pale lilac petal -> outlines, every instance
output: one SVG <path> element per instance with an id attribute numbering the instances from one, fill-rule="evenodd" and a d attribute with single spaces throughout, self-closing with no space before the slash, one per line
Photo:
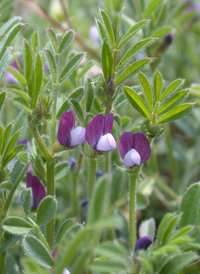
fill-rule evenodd
<path id="1" fill-rule="evenodd" d="M 136 243 L 134 250 L 135 252 L 140 249 L 146 250 L 152 243 L 152 238 L 148 236 L 143 236 L 145 237 L 141 237 Z"/>
<path id="2" fill-rule="evenodd" d="M 96 42 L 100 42 L 98 31 L 97 26 L 96 27 L 95 25 L 91 27 L 89 31 L 89 35 L 92 40 Z"/>
<path id="3" fill-rule="evenodd" d="M 4 75 L 4 78 L 5 84 L 18 84 L 19 82 L 16 77 L 11 74 L 10 72 L 6 71 Z"/>
<path id="4" fill-rule="evenodd" d="M 120 144 L 119 146 L 120 150 L 120 154 L 123 160 L 125 156 L 133 147 L 134 149 L 133 144 L 133 133 L 129 132 L 124 132 L 126 133 L 123 133 L 120 139 Z"/>
<path id="5" fill-rule="evenodd" d="M 113 135 L 109 133 L 107 134 L 102 136 L 99 141 L 96 147 L 96 150 L 101 151 L 106 151 L 115 150 L 116 148 L 116 142 L 113 136 L 111 136 Z"/>
<path id="6" fill-rule="evenodd" d="M 71 130 L 75 127 L 75 121 L 74 116 L 72 108 L 69 112 L 64 112 L 62 115 L 59 126 L 58 133 L 57 137 L 59 142 L 61 145 L 69 147 L 70 146 L 71 138 L 71 133 L 70 135 Z"/>
<path id="7" fill-rule="evenodd" d="M 66 268 L 65 268 L 62 273 L 63 274 L 70 274 L 70 271 Z"/>
<path id="8" fill-rule="evenodd" d="M 74 129 L 72 129 L 71 134 L 71 138 L 70 147 L 76 146 L 85 142 L 86 141 L 85 138 L 85 130 L 86 132 L 85 128 L 84 128 L 80 126 L 78 127 L 77 127 Z"/>
<path id="9" fill-rule="evenodd" d="M 90 146 L 94 149 L 96 149 L 97 144 L 100 139 L 104 134 L 103 135 L 104 129 L 104 118 L 106 118 L 102 115 L 100 114 L 93 118 L 93 119 L 88 125 L 86 131 L 86 136 L 85 134 L 86 140 Z"/>
<path id="10" fill-rule="evenodd" d="M 141 164 L 144 163 L 150 158 L 151 154 L 151 150 L 149 142 L 145 136 L 141 133 L 138 133 L 134 134 L 133 144 L 133 148 L 140 154 L 141 160 Z"/>
<path id="11" fill-rule="evenodd" d="M 104 134 L 110 133 L 112 134 L 113 129 L 113 125 L 114 119 L 113 114 L 109 114 L 105 117 L 104 118 L 104 130 L 103 134 L 106 135 Z"/>
<path id="12" fill-rule="evenodd" d="M 125 166 L 131 167 L 135 165 L 137 165 L 137 166 L 141 164 L 141 158 L 139 154 L 135 149 L 131 149 L 125 156 L 123 160 Z"/>

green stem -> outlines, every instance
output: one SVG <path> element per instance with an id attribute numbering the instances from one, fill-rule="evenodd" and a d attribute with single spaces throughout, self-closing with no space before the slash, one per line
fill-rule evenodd
<path id="1" fill-rule="evenodd" d="M 95 181 L 96 173 L 96 159 L 94 158 L 89 158 L 89 171 L 88 186 L 88 200 L 90 199 L 92 192 Z"/>
<path id="2" fill-rule="evenodd" d="M 55 83 L 54 88 L 53 104 L 52 111 L 51 127 L 50 132 L 50 150 L 52 153 L 53 144 L 55 143 L 56 139 L 56 110 L 57 102 L 58 88 L 58 84 L 56 84 Z"/>
<path id="3" fill-rule="evenodd" d="M 53 159 L 47 148 L 42 139 L 37 129 L 36 125 L 32 124 L 31 124 L 30 120 L 31 120 L 30 116 L 28 116 L 28 120 L 30 128 L 35 139 L 46 160 L 47 162 L 52 160 Z"/>
<path id="4" fill-rule="evenodd" d="M 55 194 L 54 177 L 54 168 L 55 164 L 53 159 L 51 162 L 47 162 L 47 195 L 53 196 L 53 198 Z M 54 218 L 47 224 L 46 229 L 46 238 L 48 243 L 51 249 L 53 246 L 54 228 Z"/>
<path id="5" fill-rule="evenodd" d="M 79 175 L 75 172 L 73 172 L 72 177 L 72 185 L 73 201 L 73 211 L 74 217 L 77 217 L 78 215 L 78 206 L 77 191 L 77 182 L 78 176 L 76 175 Z"/>
<path id="6" fill-rule="evenodd" d="M 7 216 L 7 213 L 9 208 L 14 194 L 16 189 L 24 176 L 30 164 L 29 162 L 23 169 L 17 180 L 14 185 L 9 194 L 4 206 L 4 208 L 2 212 L 0 212 L 0 223 L 2 224 L 3 219 Z M 6 252 L 2 252 L 0 256 L 0 274 L 3 274 L 4 266 L 5 264 Z M 1 237 L 0 242 L 1 246 L 2 246 L 5 240 L 3 236 L 2 230 L 2 226 L 1 229 Z"/>
<path id="7" fill-rule="evenodd" d="M 140 20 L 144 19 L 143 18 L 141 7 L 140 2 L 140 0 L 136 0 L 136 4 L 139 15 Z"/>
<path id="8" fill-rule="evenodd" d="M 173 179 L 174 181 L 176 191 L 178 188 L 178 177 L 177 173 L 176 162 L 174 158 L 172 145 L 170 137 L 170 133 L 169 126 L 168 124 L 165 128 L 165 137 L 168 150 L 169 156 L 172 172 Z"/>
<path id="9" fill-rule="evenodd" d="M 136 200 L 137 202 L 136 187 L 137 179 L 140 169 L 138 166 L 134 173 L 130 173 L 129 178 L 130 181 L 128 182 L 130 183 L 129 188 L 129 217 L 130 235 L 130 244 L 131 250 L 133 253 L 136 242 L 137 230 L 136 210 Z"/>

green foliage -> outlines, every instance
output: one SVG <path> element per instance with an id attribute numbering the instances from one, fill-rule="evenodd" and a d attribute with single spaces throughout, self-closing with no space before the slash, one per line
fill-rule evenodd
<path id="1" fill-rule="evenodd" d="M 39 225 L 43 225 L 47 223 L 55 216 L 57 207 L 57 202 L 53 197 L 49 196 L 46 196 L 41 202 L 38 208 L 37 212 L 36 223 Z"/>
<path id="2" fill-rule="evenodd" d="M 16 234 L 26 234 L 33 230 L 33 226 L 28 222 L 21 218 L 17 217 L 8 217 L 10 218 L 6 218 L 3 223 L 3 229 L 9 232 L 9 233 Z"/>
<path id="3" fill-rule="evenodd" d="M 32 193 L 31 188 L 27 188 L 29 189 L 24 189 L 21 194 L 20 198 L 21 204 L 23 208 L 25 215 L 28 215 L 30 210 L 32 199 Z"/>

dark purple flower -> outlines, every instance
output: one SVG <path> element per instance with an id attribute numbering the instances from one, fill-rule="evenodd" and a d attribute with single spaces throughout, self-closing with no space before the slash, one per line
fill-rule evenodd
<path id="1" fill-rule="evenodd" d="M 100 41 L 99 37 L 98 30 L 97 26 L 93 25 L 90 29 L 89 31 L 89 35 L 92 40 L 99 43 Z"/>
<path id="2" fill-rule="evenodd" d="M 169 46 L 173 41 L 174 37 L 173 33 L 169 33 L 168 35 L 164 37 L 164 43 L 167 45 L 165 46 Z"/>
<path id="3" fill-rule="evenodd" d="M 13 76 L 10 72 L 6 71 L 4 77 L 5 83 L 8 84 L 17 84 L 20 82 L 15 78 L 17 77 Z M 18 66 L 16 61 L 15 60 L 11 62 L 10 66 L 11 66 L 18 70 Z"/>
<path id="4" fill-rule="evenodd" d="M 16 145 L 24 144 L 25 146 L 24 145 L 24 150 L 27 150 L 28 146 L 28 143 L 30 143 L 30 140 L 26 139 L 25 139 L 21 141 L 17 141 Z"/>
<path id="5" fill-rule="evenodd" d="M 102 152 L 108 151 L 117 149 L 116 148 L 116 142 L 112 134 L 112 131 L 114 119 L 112 114 L 107 115 L 106 117 L 100 114 L 99 114 L 89 123 L 87 128 L 85 138 L 86 136 L 86 140 L 91 147 L 96 150 Z"/>
<path id="6" fill-rule="evenodd" d="M 146 250 L 152 243 L 152 238 L 148 236 L 144 236 L 139 239 L 137 241 L 135 245 L 134 251 L 137 252 L 135 251 L 143 249 Z"/>
<path id="7" fill-rule="evenodd" d="M 123 133 L 120 139 L 120 153 L 123 160 L 125 166 L 130 167 L 135 166 L 133 165 L 139 166 L 139 165 L 144 163 L 150 158 L 151 152 L 150 145 L 148 141 L 145 136 L 141 133 L 138 133 L 134 134 L 130 132 L 126 132 L 124 133 Z"/>
<path id="8" fill-rule="evenodd" d="M 70 166 L 71 170 L 74 170 L 76 167 L 76 162 L 74 158 L 73 157 L 69 157 L 68 161 Z"/>
<path id="9" fill-rule="evenodd" d="M 104 175 L 104 171 L 99 169 L 97 169 L 96 172 L 96 178 L 98 178 Z"/>
<path id="10" fill-rule="evenodd" d="M 60 144 L 67 147 L 74 147 L 85 142 L 85 130 L 83 127 L 79 126 L 80 127 L 75 127 L 75 123 L 74 114 L 72 109 L 71 108 L 69 112 L 64 112 L 62 115 L 59 126 L 58 133 L 57 137 Z"/>
<path id="11" fill-rule="evenodd" d="M 43 185 L 38 178 L 39 177 L 34 176 L 29 172 L 27 172 L 26 175 L 26 187 L 32 189 L 32 193 L 33 197 L 32 200 L 31 209 L 33 210 L 37 209 L 40 203 L 45 197 L 46 195 L 45 190 Z"/>
<path id="12" fill-rule="evenodd" d="M 88 204 L 88 199 L 86 197 L 84 200 L 83 198 L 82 204 L 82 208 L 84 208 L 87 212 Z"/>

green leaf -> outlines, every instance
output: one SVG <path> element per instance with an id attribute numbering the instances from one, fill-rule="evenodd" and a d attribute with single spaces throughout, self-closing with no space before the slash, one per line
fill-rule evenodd
<path id="1" fill-rule="evenodd" d="M 158 124 L 170 122 L 174 121 L 183 117 L 190 113 L 192 109 L 193 104 L 191 103 L 186 103 L 176 107 L 165 114 L 158 119 L 157 122 Z"/>
<path id="2" fill-rule="evenodd" d="M 149 201 L 147 197 L 142 194 L 138 192 L 137 195 L 136 208 L 137 210 L 141 210 L 146 209 L 149 203 Z"/>
<path id="3" fill-rule="evenodd" d="M 43 225 L 47 223 L 55 216 L 57 207 L 57 202 L 53 197 L 49 196 L 46 196 L 41 202 L 38 208 L 37 212 L 36 223 L 39 225 Z"/>
<path id="4" fill-rule="evenodd" d="M 185 226 L 181 229 L 176 232 L 172 237 L 170 243 L 171 245 L 171 241 L 175 240 L 175 239 L 180 237 L 186 234 L 189 234 L 194 228 L 194 226 L 190 225 L 186 225 L 188 226 Z M 180 228 L 180 223 L 179 226 Z"/>
<path id="5" fill-rule="evenodd" d="M 161 73 L 158 71 L 157 71 L 154 76 L 154 92 L 156 101 L 159 101 L 160 99 L 160 98 L 162 91 L 163 85 L 163 81 Z"/>
<path id="6" fill-rule="evenodd" d="M 182 213 L 182 214 L 179 225 L 180 228 L 184 227 L 188 225 L 197 225 L 197 223 L 200 224 L 200 183 L 195 183 L 190 186 L 185 193 L 182 199 L 180 209 L 180 213 Z"/>
<path id="7" fill-rule="evenodd" d="M 146 9 L 145 10 L 144 14 L 144 18 L 147 18 L 160 4 L 164 1 L 162 0 L 151 0 L 148 5 Z"/>
<path id="8" fill-rule="evenodd" d="M 166 245 L 169 241 L 172 235 L 177 224 L 180 217 L 181 216 L 173 216 L 169 221 L 165 228 L 162 239 L 160 244 L 163 246 L 164 245 Z"/>
<path id="9" fill-rule="evenodd" d="M 9 91 L 17 95 L 18 95 L 28 102 L 30 101 L 30 97 L 27 93 L 22 90 L 14 88 L 9 88 Z"/>
<path id="10" fill-rule="evenodd" d="M 170 259 L 168 261 L 164 266 L 159 272 L 159 274 L 175 274 L 180 273 L 180 271 L 184 269 L 187 266 L 196 260 L 198 257 L 194 252 L 188 251 L 190 252 L 185 252 L 180 255 L 177 255 Z"/>
<path id="11" fill-rule="evenodd" d="M 44 245 L 44 244 L 39 241 L 36 237 L 29 235 L 23 239 L 22 244 L 24 250 L 28 257 L 29 257 L 39 264 L 47 268 L 52 268 L 54 264 L 53 260 L 51 255 L 47 249 Z"/>
<path id="12" fill-rule="evenodd" d="M 38 265 L 36 261 L 35 263 L 32 259 L 25 257 L 24 258 L 23 257 L 21 261 L 24 271 L 25 269 L 25 273 L 34 274 L 50 274 L 53 272 L 50 272 L 51 270 L 46 269 L 41 266 Z"/>
<path id="13" fill-rule="evenodd" d="M 10 180 L 13 186 L 15 183 L 18 179 L 23 169 L 22 163 L 21 160 L 17 159 L 17 160 L 14 165 L 10 174 Z"/>
<path id="14" fill-rule="evenodd" d="M 151 117 L 151 115 L 146 105 L 139 95 L 132 89 L 129 87 L 124 87 L 125 94 L 129 103 L 130 103 L 132 107 L 138 111 L 142 116 L 148 118 L 149 120 L 153 119 Z"/>
<path id="15" fill-rule="evenodd" d="M 0 93 L 0 111 L 4 103 L 6 96 L 6 92 L 4 91 Z"/>
<path id="16" fill-rule="evenodd" d="M 169 85 L 166 89 L 161 96 L 160 100 L 162 101 L 162 100 L 170 94 L 176 91 L 177 87 L 178 88 L 184 84 L 185 80 L 181 79 L 178 79 L 176 80 L 169 84 Z"/>
<path id="17" fill-rule="evenodd" d="M 6 156 L 7 157 L 3 158 L 2 165 L 3 168 L 16 156 L 18 152 L 24 148 L 24 145 L 19 145 L 17 146 L 10 151 Z"/>
<path id="18" fill-rule="evenodd" d="M 1 41 L 0 46 L 0 59 L 2 58 L 4 54 L 7 49 L 7 48 L 18 33 L 22 28 L 25 25 L 21 23 L 17 23 L 19 24 L 14 25 L 6 34 Z"/>
<path id="19" fill-rule="evenodd" d="M 109 229 L 114 228 L 118 228 L 118 229 L 122 227 L 123 225 L 123 221 L 121 217 L 117 215 L 113 215 L 109 217 L 110 218 L 100 220 L 96 222 L 94 222 L 96 223 L 92 225 L 94 225 L 96 229 L 105 229 L 105 228 Z"/>
<path id="20" fill-rule="evenodd" d="M 55 56 L 53 54 L 49 49 L 44 49 L 44 51 L 45 51 L 48 62 L 50 69 L 52 77 L 53 83 L 56 84 L 57 82 L 57 68 Z"/>
<path id="21" fill-rule="evenodd" d="M 68 48 L 73 41 L 75 36 L 75 32 L 72 30 L 67 31 L 65 34 L 64 34 L 59 46 L 59 53 L 60 53 Z"/>
<path id="22" fill-rule="evenodd" d="M 123 44 L 124 46 L 124 43 L 132 37 L 132 36 L 149 22 L 148 20 L 141 20 L 130 28 L 128 30 L 124 35 L 120 41 L 117 47 L 118 50 Z"/>
<path id="23" fill-rule="evenodd" d="M 113 30 L 110 20 L 108 16 L 104 10 L 100 9 L 100 11 L 105 27 L 111 43 L 112 47 L 115 48 L 115 39 Z"/>
<path id="24" fill-rule="evenodd" d="M 58 43 L 57 39 L 56 34 L 53 29 L 49 28 L 47 28 L 46 31 L 50 40 L 51 44 L 55 54 L 58 54 Z"/>
<path id="25" fill-rule="evenodd" d="M 85 102 L 86 112 L 89 112 L 93 104 L 94 96 L 94 88 L 92 80 L 89 78 L 86 79 L 85 90 Z"/>
<path id="26" fill-rule="evenodd" d="M 186 90 L 180 91 L 180 92 L 176 94 L 165 102 L 159 109 L 157 113 L 157 115 L 160 115 L 170 110 L 176 106 L 181 102 L 184 100 L 187 95 L 189 90 L 188 89 Z"/>
<path id="27" fill-rule="evenodd" d="M 93 190 L 89 205 L 88 212 L 88 224 L 93 224 L 103 219 L 104 219 L 105 215 L 107 202 L 108 186 L 108 182 L 106 177 L 102 177 L 99 181 L 96 182 Z"/>
<path id="28" fill-rule="evenodd" d="M 139 78 L 143 89 L 144 95 L 147 101 L 150 111 L 153 112 L 153 94 L 150 83 L 149 82 L 146 77 L 143 73 L 139 72 Z"/>
<path id="29" fill-rule="evenodd" d="M 116 71 L 117 71 L 127 62 L 131 59 L 139 52 L 150 44 L 157 39 L 153 38 L 147 38 L 142 40 L 141 40 L 135 44 L 124 54 L 122 58 L 118 63 L 116 67 Z"/>
<path id="30" fill-rule="evenodd" d="M 66 220 L 61 224 L 61 225 L 56 235 L 56 243 L 58 244 L 63 238 L 65 234 L 65 232 L 75 224 L 75 221 L 71 218 Z"/>
<path id="31" fill-rule="evenodd" d="M 3 238 L 4 236 L 5 241 L 3 245 L 2 245 L 0 249 L 0 253 L 4 252 L 6 251 L 16 243 L 20 238 L 20 236 L 19 235 L 15 235 L 8 233 L 4 233 Z"/>
<path id="32" fill-rule="evenodd" d="M 20 197 L 21 204 L 23 208 L 25 215 L 28 215 L 29 213 L 32 201 L 32 192 L 31 188 L 27 188 L 23 190 Z"/>
<path id="33" fill-rule="evenodd" d="M 139 234 L 140 238 L 146 236 L 148 236 L 152 238 L 153 240 L 155 236 L 155 231 L 156 227 L 154 218 L 151 218 L 142 222 L 139 228 Z"/>
<path id="34" fill-rule="evenodd" d="M 71 107 L 70 102 L 67 98 L 63 103 L 58 112 L 57 111 L 56 119 L 60 119 L 60 118 L 64 111 L 68 111 L 70 108 Z"/>
<path id="35" fill-rule="evenodd" d="M 173 217 L 173 214 L 169 213 L 167 213 L 163 218 L 159 226 L 157 234 L 157 243 L 158 245 L 162 245 L 162 241 L 163 237 L 166 227 L 169 222 Z"/>
<path id="36" fill-rule="evenodd" d="M 96 20 L 96 24 L 98 29 L 98 33 L 100 38 L 101 43 L 103 43 L 104 39 L 108 44 L 109 42 L 109 38 L 104 26 L 99 20 L 95 19 Z"/>
<path id="37" fill-rule="evenodd" d="M 124 259 L 128 256 L 127 251 L 123 246 L 116 242 L 104 242 L 102 243 L 101 243 L 95 247 L 95 252 L 97 255 L 104 256 L 112 258 L 112 257 L 118 260 L 118 258 L 120 259 L 124 257 Z"/>
<path id="38" fill-rule="evenodd" d="M 83 87 L 79 87 L 73 91 L 69 94 L 68 99 L 74 99 L 80 102 L 84 94 L 84 88 Z"/>
<path id="39" fill-rule="evenodd" d="M 9 140 L 12 128 L 12 123 L 11 123 L 9 124 L 8 124 L 4 132 L 3 137 L 2 145 L 1 150 L 1 155 L 2 155 L 6 147 L 8 140 Z"/>
<path id="40" fill-rule="evenodd" d="M 28 84 L 29 82 L 30 84 L 30 80 L 32 76 L 32 70 L 33 72 L 32 63 L 32 56 L 31 49 L 29 44 L 25 39 L 24 42 L 24 60 L 25 76 Z"/>
<path id="41" fill-rule="evenodd" d="M 172 31 L 172 28 L 169 26 L 163 26 L 159 28 L 153 31 L 154 32 L 150 35 L 153 37 L 161 38 L 165 36 Z"/>
<path id="42" fill-rule="evenodd" d="M 105 81 L 108 81 L 109 77 L 111 78 L 113 74 L 113 55 L 111 50 L 109 46 L 106 42 L 105 40 L 104 40 L 102 48 L 102 59 L 101 57 L 102 63 L 102 68 Z"/>
<path id="43" fill-rule="evenodd" d="M 2 34 L 7 34 L 14 25 L 19 22 L 20 19 L 21 21 L 21 17 L 18 17 L 16 16 L 10 19 L 1 26 L 0 31 L 0 36 L 4 35 Z"/>
<path id="44" fill-rule="evenodd" d="M 0 189 L 11 190 L 13 186 L 11 182 L 9 181 L 4 181 L 0 183 Z"/>
<path id="45" fill-rule="evenodd" d="M 90 68 L 94 66 L 94 63 L 91 59 L 83 68 L 82 67 L 80 72 L 78 72 L 78 77 L 77 75 L 78 79 L 79 79 L 83 77 L 88 71 L 89 69 L 90 71 Z"/>
<path id="46" fill-rule="evenodd" d="M 9 143 L 8 141 L 3 155 L 3 158 L 8 154 L 16 143 L 18 139 L 18 137 L 20 133 L 21 130 L 19 130 L 10 138 Z"/>
<path id="47" fill-rule="evenodd" d="M 83 127 L 84 125 L 85 127 L 85 122 L 84 113 L 82 108 L 80 104 L 77 100 L 73 99 L 70 99 L 70 103 L 72 104 L 73 109 L 77 115 Z"/>
<path id="48" fill-rule="evenodd" d="M 11 66 L 9 66 L 5 69 L 14 76 L 22 85 L 26 85 L 27 83 L 26 79 L 25 78 L 18 70 Z"/>
<path id="49" fill-rule="evenodd" d="M 32 48 L 35 53 L 38 51 L 40 51 L 40 43 L 41 45 L 40 40 L 39 32 L 38 31 L 34 31 L 33 35 L 32 36 Z"/>
<path id="50" fill-rule="evenodd" d="M 60 75 L 60 76 L 59 80 L 61 84 L 67 77 L 70 74 L 75 70 L 82 60 L 84 58 L 85 54 L 83 53 L 79 53 L 77 54 L 70 59 L 64 68 Z"/>
<path id="51" fill-rule="evenodd" d="M 10 218 L 6 218 L 3 223 L 3 229 L 7 231 L 12 234 L 26 234 L 33 230 L 33 226 L 29 223 L 23 219 L 18 217 L 8 217 Z"/>
<path id="52" fill-rule="evenodd" d="M 40 90 L 42 84 L 43 74 L 43 69 L 42 60 L 40 55 L 37 51 L 36 63 L 35 68 L 35 74 L 34 87 L 34 91 L 32 95 L 32 108 L 35 108 L 37 100 Z"/>
<path id="53" fill-rule="evenodd" d="M 85 270 L 87 263 L 88 265 L 91 259 L 92 253 L 93 255 L 92 250 L 88 249 L 88 250 L 86 249 L 85 251 L 80 254 L 75 262 L 73 262 L 73 265 L 71 269 L 70 268 L 70 273 L 73 274 L 81 273 L 84 268 Z"/>
<path id="54" fill-rule="evenodd" d="M 124 260 L 105 259 L 106 260 L 95 260 L 90 266 L 92 270 L 97 271 L 101 273 L 110 273 L 115 272 L 119 273 L 123 272 L 128 273 L 128 263 Z"/>
<path id="55" fill-rule="evenodd" d="M 145 66 L 154 59 L 150 58 L 145 58 L 140 60 L 139 60 L 135 62 L 130 65 L 119 75 L 118 76 L 116 80 L 115 84 L 118 85 L 129 77 L 130 77 L 136 74 L 137 73 Z"/>

